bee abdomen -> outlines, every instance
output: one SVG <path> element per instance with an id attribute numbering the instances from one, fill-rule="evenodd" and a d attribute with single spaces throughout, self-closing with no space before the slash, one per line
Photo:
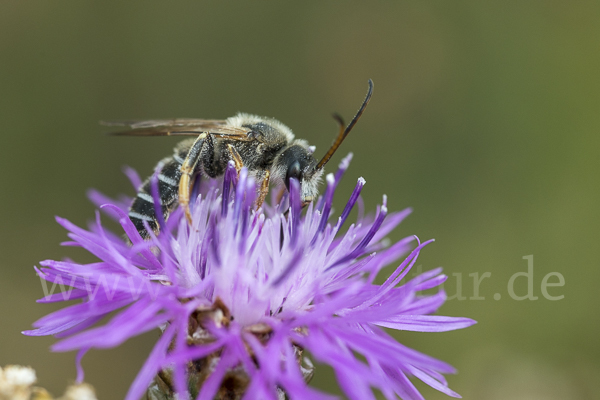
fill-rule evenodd
<path id="1" fill-rule="evenodd" d="M 171 211 L 178 205 L 178 191 L 179 181 L 181 177 L 181 163 L 177 156 L 164 159 L 159 163 L 162 167 L 158 176 L 158 191 L 163 217 L 166 221 Z M 156 211 L 159 207 L 154 204 L 154 200 L 152 194 L 152 178 L 148 178 L 139 189 L 137 195 L 132 204 L 129 211 L 129 217 L 140 234 L 145 239 L 149 238 L 149 234 L 144 225 L 145 220 L 152 231 L 158 234 L 159 228 L 156 216 Z"/>

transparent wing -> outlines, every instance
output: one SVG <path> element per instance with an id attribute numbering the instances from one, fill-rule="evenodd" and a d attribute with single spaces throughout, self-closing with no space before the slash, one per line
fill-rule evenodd
<path id="1" fill-rule="evenodd" d="M 133 121 L 101 121 L 101 125 L 113 127 L 124 127 L 126 130 L 109 133 L 112 135 L 125 136 L 195 136 L 204 132 L 216 135 L 226 136 L 232 139 L 243 140 L 250 140 L 247 134 L 252 130 L 247 128 L 235 127 L 226 124 L 226 120 L 215 120 L 195 119 L 179 118 L 181 119 L 157 120 Z"/>

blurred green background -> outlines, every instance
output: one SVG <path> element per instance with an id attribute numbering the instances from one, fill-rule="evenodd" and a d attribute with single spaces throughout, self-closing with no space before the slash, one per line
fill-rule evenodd
<path id="1" fill-rule="evenodd" d="M 104 136 L 98 120 L 180 117 L 225 118 L 241 111 L 276 117 L 323 152 L 338 130 L 329 113 L 336 111 L 350 119 L 365 94 L 367 79 L 373 78 L 376 91 L 366 113 L 330 165 L 330 171 L 349 150 L 356 155 L 337 199 L 338 209 L 360 175 L 368 181 L 363 195 L 370 210 L 387 194 L 391 211 L 413 206 L 415 213 L 390 236 L 393 240 L 412 234 L 437 240 L 422 252 L 419 261 L 424 271 L 441 265 L 451 277 L 445 288 L 451 296 L 457 292 L 456 273 L 462 276 L 463 301 L 449 299 L 440 314 L 472 317 L 480 322 L 469 329 L 447 333 L 404 333 L 397 335 L 401 342 L 455 365 L 460 373 L 449 377 L 450 386 L 468 399 L 593 399 L 600 393 L 600 319 L 598 315 L 600 168 L 600 28 L 600 3 L 594 1 L 332 2 L 176 2 L 148 1 L 108 2 L 3 0 L 0 4 L 0 208 L 2 212 L 0 235 L 1 299 L 0 364 L 25 364 L 37 368 L 39 383 L 58 395 L 75 375 L 74 354 L 49 353 L 53 338 L 27 338 L 19 332 L 56 307 L 33 303 L 44 294 L 32 267 L 42 260 L 69 257 L 84 261 L 85 253 L 58 245 L 67 235 L 53 220 L 57 214 L 83 226 L 94 217 L 94 209 L 84 195 L 92 186 L 111 196 L 133 193 L 120 168 L 128 164 L 147 176 L 160 158 L 171 153 L 174 138 L 117 138 Z M 95 386 L 101 399 L 121 399 L 158 335 L 152 332 L 113 350 L 95 350 L 85 356 L 86 380 Z M 534 300 L 513 301 L 506 289 L 511 275 L 527 270 L 526 255 L 534 256 Z M 565 286 L 548 288 L 551 296 L 565 296 L 559 301 L 546 300 L 539 289 L 544 276 L 552 271 L 564 275 Z M 320 368 L 314 385 L 337 391 L 330 369 Z M 479 287 L 480 300 L 473 300 L 473 273 L 492 273 Z M 447 398 L 422 384 L 418 386 L 428 399 Z M 516 278 L 516 294 L 526 294 L 526 279 Z"/>

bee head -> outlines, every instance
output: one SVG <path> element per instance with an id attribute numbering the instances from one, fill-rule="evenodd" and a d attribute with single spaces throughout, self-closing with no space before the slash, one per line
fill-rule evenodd
<path id="1" fill-rule="evenodd" d="M 307 142 L 303 140 L 295 140 L 290 144 L 275 158 L 271 172 L 271 176 L 274 182 L 281 183 L 283 180 L 289 192 L 290 186 L 290 181 L 293 177 L 300 183 L 301 193 L 301 201 L 306 204 L 315 199 L 318 194 L 318 185 L 323 173 L 323 169 L 362 115 L 371 97 L 373 89 L 373 82 L 369 78 L 367 94 L 358 111 L 347 126 L 339 115 L 334 114 L 334 119 L 339 123 L 339 133 L 332 145 L 323 157 L 318 163 L 312 154 L 313 150 L 309 147 Z"/>
<path id="2" fill-rule="evenodd" d="M 311 202 L 318 194 L 318 186 L 319 180 L 322 174 L 322 170 L 315 169 L 317 161 L 312 155 L 311 150 L 306 142 L 302 140 L 295 140 L 292 144 L 285 149 L 277 158 L 274 163 L 275 169 L 274 179 L 282 180 L 289 192 L 290 186 L 290 181 L 293 177 L 300 183 L 301 193 L 301 202 Z"/>

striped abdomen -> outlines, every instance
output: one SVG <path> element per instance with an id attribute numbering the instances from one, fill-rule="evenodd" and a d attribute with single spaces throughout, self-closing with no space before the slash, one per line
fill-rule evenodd
<path id="1" fill-rule="evenodd" d="M 179 183 L 181 176 L 181 166 L 187 154 L 186 146 L 179 145 L 175 150 L 175 154 L 171 157 L 165 158 L 159 162 L 159 167 L 162 165 L 162 168 L 157 168 L 161 172 L 158 176 L 158 190 L 164 219 L 166 220 L 171 212 L 178 206 L 178 193 Z M 156 217 L 156 209 L 152 195 L 152 188 L 151 178 L 148 178 L 141 186 L 130 208 L 128 216 L 144 240 L 149 238 L 149 234 L 144 225 L 143 221 L 147 222 L 152 231 L 158 233 L 159 229 Z"/>

